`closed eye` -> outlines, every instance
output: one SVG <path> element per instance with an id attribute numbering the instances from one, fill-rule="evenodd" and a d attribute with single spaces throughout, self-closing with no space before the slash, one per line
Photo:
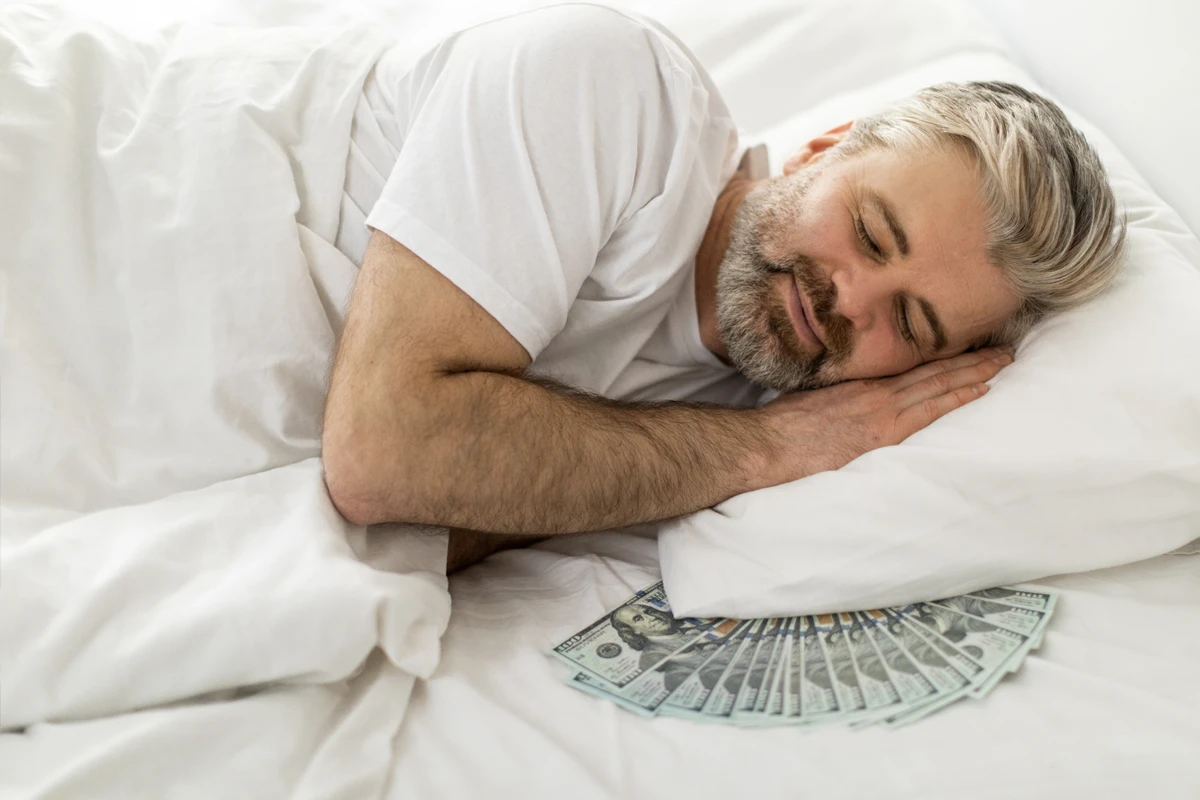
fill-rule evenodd
<path id="1" fill-rule="evenodd" d="M 866 230 L 861 217 L 855 217 L 855 227 L 859 240 L 874 254 L 878 256 L 882 256 L 882 251 L 870 236 Z"/>
<path id="2" fill-rule="evenodd" d="M 902 299 L 897 298 L 897 322 L 900 333 L 903 339 L 907 342 L 913 343 L 915 339 L 906 305 Z"/>

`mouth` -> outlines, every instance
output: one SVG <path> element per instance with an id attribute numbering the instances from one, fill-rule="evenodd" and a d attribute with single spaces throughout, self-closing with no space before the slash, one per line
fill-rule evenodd
<path id="1" fill-rule="evenodd" d="M 797 282 L 793 278 L 788 294 L 787 301 L 788 313 L 797 336 L 803 341 L 824 349 L 825 344 L 817 332 L 816 327 L 813 323 L 811 311 L 807 307 L 804 296 L 800 293 Z"/>

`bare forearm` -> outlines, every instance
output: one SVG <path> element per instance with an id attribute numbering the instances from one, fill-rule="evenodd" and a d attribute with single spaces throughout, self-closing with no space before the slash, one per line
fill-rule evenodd
<path id="1" fill-rule="evenodd" d="M 374 437 L 372 521 L 399 520 L 502 533 L 549 534 L 605 529 L 664 519 L 707 507 L 755 487 L 755 465 L 765 459 L 770 440 L 756 410 L 674 403 L 625 404 L 576 392 L 566 387 L 489 372 L 467 372 L 438 377 L 424 396 L 419 430 L 377 431 Z"/>

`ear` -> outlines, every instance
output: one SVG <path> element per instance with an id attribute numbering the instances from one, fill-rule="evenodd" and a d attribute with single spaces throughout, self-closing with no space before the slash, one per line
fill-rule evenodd
<path id="1" fill-rule="evenodd" d="M 826 150 L 840 142 L 853 126 L 855 120 L 850 120 L 809 141 L 806 145 L 792 155 L 785 163 L 783 167 L 783 175 L 790 175 L 819 157 Z"/>

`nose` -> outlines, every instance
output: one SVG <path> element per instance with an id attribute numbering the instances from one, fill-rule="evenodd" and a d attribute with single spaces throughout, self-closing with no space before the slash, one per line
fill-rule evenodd
<path id="1" fill-rule="evenodd" d="M 836 300 L 835 311 L 846 318 L 857 331 L 869 328 L 882 313 L 885 320 L 891 298 L 897 290 L 892 281 L 883 272 L 852 264 L 835 269 L 830 278 L 836 290 Z"/>

